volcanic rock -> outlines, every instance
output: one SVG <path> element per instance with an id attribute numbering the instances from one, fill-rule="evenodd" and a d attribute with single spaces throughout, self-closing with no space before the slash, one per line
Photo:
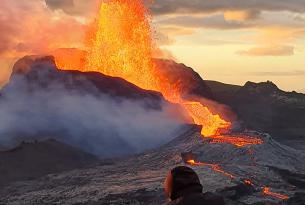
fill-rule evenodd
<path id="1" fill-rule="evenodd" d="M 202 77 L 191 68 L 186 66 L 183 64 L 179 64 L 171 60 L 154 59 L 157 66 L 156 66 L 158 70 L 170 85 L 175 85 L 175 89 L 177 89 L 181 92 L 181 96 L 187 99 L 192 97 L 193 96 L 198 96 L 206 98 L 213 99 L 213 94 L 210 89 L 206 84 Z"/>
<path id="2" fill-rule="evenodd" d="M 12 74 L 11 80 L 14 81 L 14 78 L 19 75 L 23 75 L 31 84 L 35 85 L 39 85 L 42 87 L 46 87 L 53 82 L 59 82 L 65 84 L 66 88 L 79 90 L 81 92 L 92 93 L 96 95 L 100 93 L 108 94 L 115 97 L 123 97 L 135 99 L 144 99 L 149 105 L 153 107 L 160 108 L 160 103 L 163 99 L 161 94 L 157 92 L 152 91 L 144 90 L 120 78 L 112 77 L 104 75 L 100 73 L 95 72 L 91 72 L 69 71 L 59 70 L 56 66 L 55 62 L 54 57 L 50 56 L 26 56 L 15 63 Z"/>
<path id="3" fill-rule="evenodd" d="M 185 164 L 180 153 L 194 153 L 200 162 L 217 164 L 218 168 L 214 170 L 211 166 L 199 165 L 191 166 L 197 173 L 203 186 L 204 192 L 215 192 L 226 196 L 226 203 L 232 205 L 277 204 L 285 204 L 286 202 L 279 198 L 263 194 L 262 187 L 268 186 L 272 192 L 286 195 L 292 199 L 290 205 L 296 204 L 302 199 L 302 195 L 295 194 L 303 190 L 293 186 L 273 170 L 268 165 L 287 170 L 292 173 L 305 173 L 305 153 L 280 144 L 273 140 L 269 135 L 256 133 L 265 143 L 257 145 L 249 145 L 241 148 L 228 144 L 211 144 L 209 139 L 203 139 L 200 134 L 200 127 L 186 126 L 173 141 L 159 148 L 134 156 L 117 160 L 114 164 L 106 166 L 98 166 L 83 170 L 77 170 L 50 176 L 22 184 L 18 183 L 6 187 L 0 191 L 0 203 L 13 204 L 18 201 L 22 204 L 46 204 L 50 203 L 65 204 L 145 204 L 158 205 L 165 201 L 163 197 L 162 183 L 168 171 L 174 167 Z M 253 188 L 243 184 L 243 180 L 251 178 Z M 219 170 L 232 174 L 234 178 L 228 176 Z M 76 183 L 81 179 L 86 179 L 82 184 Z"/>
<path id="4" fill-rule="evenodd" d="M 93 155 L 87 153 L 71 146 L 61 143 L 55 140 L 48 140 L 40 142 L 34 141 L 35 142 L 26 143 L 24 142 L 17 147 L 13 149 L 5 151 L 0 151 L 0 186 L 5 185 L 14 181 L 31 180 L 45 175 L 51 173 L 56 173 L 64 171 L 88 167 L 95 164 L 99 161 L 97 157 Z"/>
<path id="5" fill-rule="evenodd" d="M 206 81 L 207 85 L 211 88 L 216 100 L 231 107 L 238 116 L 238 118 L 244 122 L 247 128 L 263 132 L 270 133 L 273 137 L 294 147 L 305 149 L 304 145 L 305 135 L 305 95 L 294 92 L 285 92 L 281 90 L 273 83 L 269 81 L 268 82 L 258 83 L 248 82 L 243 86 L 238 86 L 225 84 L 213 81 Z"/>
<path id="6" fill-rule="evenodd" d="M 286 204 L 289 205 L 304 205 L 305 203 L 305 195 L 304 191 L 303 193 L 301 192 L 297 192 L 299 193 L 295 193 L 294 196 L 289 199 L 288 199 Z"/>
<path id="7" fill-rule="evenodd" d="M 252 185 L 249 185 L 244 183 L 240 183 L 236 185 L 235 186 L 229 187 L 219 190 L 218 189 L 218 193 L 221 193 L 224 197 L 235 201 L 241 198 L 241 197 L 253 194 L 256 190 L 255 189 Z"/>

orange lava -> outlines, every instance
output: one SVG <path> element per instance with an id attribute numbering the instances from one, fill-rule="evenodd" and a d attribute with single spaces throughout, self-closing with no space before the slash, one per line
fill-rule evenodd
<path id="1" fill-rule="evenodd" d="M 221 135 L 219 136 L 213 136 L 211 142 L 212 143 L 227 143 L 232 144 L 238 147 L 244 147 L 250 145 L 254 145 L 263 144 L 263 140 L 259 138 L 247 136 L 241 135 L 231 136 L 233 135 L 224 135 L 226 136 Z"/>
<path id="2" fill-rule="evenodd" d="M 289 199 L 289 196 L 273 192 L 271 192 L 269 187 L 263 187 L 263 188 L 262 190 L 264 195 L 266 195 L 274 197 L 282 200 L 286 200 Z"/>
<path id="3" fill-rule="evenodd" d="M 254 185 L 251 180 L 247 179 L 243 181 L 245 182 L 244 183 L 248 185 L 254 186 Z"/>
<path id="4" fill-rule="evenodd" d="M 208 166 L 212 168 L 215 172 L 218 172 L 231 179 L 235 179 L 236 178 L 234 175 L 227 172 L 223 170 L 220 166 L 221 165 L 216 164 L 212 164 L 200 162 L 197 162 L 193 159 L 189 160 L 188 159 L 187 163 L 192 166 Z M 270 191 L 270 188 L 268 187 L 263 187 L 262 189 L 262 193 L 267 196 L 270 196 L 281 200 L 285 200 L 289 199 L 289 196 L 282 194 L 277 193 Z M 243 180 L 244 184 L 252 186 L 254 186 L 253 182 L 249 179 L 245 179 L 247 180 Z"/>
<path id="5" fill-rule="evenodd" d="M 155 45 L 153 40 L 150 22 L 151 17 L 149 12 L 142 0 L 103 0 L 100 5 L 99 13 L 93 27 L 88 33 L 87 48 L 83 63 L 79 61 L 81 65 L 77 67 L 72 63 L 66 62 L 70 58 L 63 59 L 62 56 L 56 57 L 56 64 L 62 69 L 68 70 L 95 71 L 114 77 L 120 77 L 144 89 L 152 90 L 161 92 L 166 99 L 171 102 L 180 104 L 188 113 L 193 118 L 193 122 L 203 127 L 202 132 L 203 137 L 218 134 L 220 130 L 230 130 L 231 123 L 224 120 L 220 115 L 212 113 L 206 106 L 199 102 L 191 102 L 183 99 L 181 95 L 181 91 L 173 85 L 169 84 L 166 76 L 160 73 L 160 69 L 157 69 L 152 57 Z"/>
<path id="6" fill-rule="evenodd" d="M 205 163 L 201 162 L 197 162 L 193 159 L 189 160 L 188 159 L 187 163 L 192 166 L 208 166 L 214 170 L 216 172 L 218 172 L 224 175 L 225 176 L 230 177 L 228 178 L 234 179 L 235 177 L 235 176 L 223 170 L 220 166 L 221 165 L 215 164 Z"/>

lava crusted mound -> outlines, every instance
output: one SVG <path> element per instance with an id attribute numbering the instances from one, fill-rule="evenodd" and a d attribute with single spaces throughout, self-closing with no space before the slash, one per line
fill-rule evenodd
<path id="1" fill-rule="evenodd" d="M 160 108 L 160 104 L 163 99 L 161 94 L 157 92 L 144 90 L 120 78 L 110 77 L 97 72 L 82 72 L 73 70 L 69 71 L 59 70 L 55 63 L 54 57 L 50 56 L 27 56 L 15 62 L 11 79 L 12 81 L 20 75 L 25 77 L 30 86 L 41 86 L 43 89 L 52 84 L 52 82 L 63 84 L 66 88 L 77 90 L 84 93 L 97 95 L 102 93 L 104 94 L 108 94 L 114 97 L 124 97 L 134 99 L 147 99 L 146 102 L 150 106 L 156 108 Z"/>
<path id="2" fill-rule="evenodd" d="M 120 78 L 110 77 L 96 72 L 64 71 L 57 68 L 52 56 L 28 56 L 21 59 L 15 64 L 10 81 L 1 91 L 0 110 L 1 119 L 0 138 L 0 147 L 13 147 L 25 140 L 42 140 L 51 136 L 57 140 L 82 149 L 88 152 L 104 157 L 110 157 L 141 152 L 141 151 L 159 146 L 171 140 L 174 133 L 185 121 L 180 107 L 166 101 L 160 93 L 152 91 L 144 90 Z"/>

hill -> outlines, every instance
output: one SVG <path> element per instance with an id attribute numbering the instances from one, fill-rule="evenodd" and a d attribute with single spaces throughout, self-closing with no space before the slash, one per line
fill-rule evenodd
<path id="1" fill-rule="evenodd" d="M 0 151 L 0 187 L 14 181 L 31 180 L 52 173 L 56 173 L 64 171 L 88 167 L 98 163 L 99 159 L 95 156 L 87 153 L 71 146 L 61 143 L 55 140 L 45 140 L 47 141 L 37 142 L 38 141 L 27 143 L 24 142 L 15 148 L 7 151 Z"/>
<path id="2" fill-rule="evenodd" d="M 244 86 L 238 86 L 225 84 L 213 81 L 206 81 L 207 85 L 211 88 L 215 98 L 218 102 L 223 103 L 231 107 L 238 116 L 246 125 L 250 129 L 270 133 L 275 138 L 279 140 L 296 140 L 296 141 L 305 139 L 305 95 L 297 92 L 286 92 L 280 89 L 273 83 L 269 81 L 260 83 L 247 82 Z"/>

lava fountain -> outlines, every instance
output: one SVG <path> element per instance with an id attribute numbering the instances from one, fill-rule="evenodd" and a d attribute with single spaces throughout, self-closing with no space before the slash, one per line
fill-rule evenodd
<path id="1" fill-rule="evenodd" d="M 158 70 L 153 60 L 153 51 L 155 47 L 152 34 L 151 25 L 151 16 L 148 10 L 145 6 L 142 0 L 105 0 L 101 2 L 98 16 L 88 34 L 87 49 L 84 59 L 84 66 L 77 69 L 83 71 L 94 71 L 103 73 L 103 74 L 115 77 L 120 77 L 144 89 L 161 92 L 166 99 L 171 102 L 180 104 L 188 112 L 189 116 L 193 118 L 194 123 L 203 126 L 202 135 L 207 136 L 218 134 L 220 130 L 229 130 L 231 123 L 224 120 L 220 115 L 214 114 L 205 106 L 199 102 L 194 102 L 183 99 L 180 91 L 168 83 L 167 76 L 163 76 Z M 61 69 L 66 69 L 70 70 L 71 68 L 57 58 L 57 63 Z"/>

